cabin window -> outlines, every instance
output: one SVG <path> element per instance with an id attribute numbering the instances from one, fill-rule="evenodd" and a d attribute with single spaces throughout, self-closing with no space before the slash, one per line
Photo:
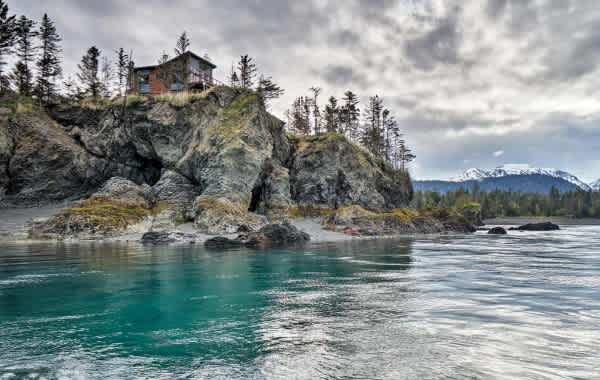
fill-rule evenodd
<path id="1" fill-rule="evenodd" d="M 146 70 L 138 72 L 138 93 L 150 93 L 150 72 Z"/>

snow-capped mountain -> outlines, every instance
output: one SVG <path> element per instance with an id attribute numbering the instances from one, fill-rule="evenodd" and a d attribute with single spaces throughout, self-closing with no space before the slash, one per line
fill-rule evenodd
<path id="1" fill-rule="evenodd" d="M 516 176 L 539 175 L 562 179 L 573 184 L 586 191 L 592 190 L 592 186 L 585 183 L 575 176 L 565 171 L 549 168 L 533 168 L 528 165 L 515 164 L 499 166 L 491 171 L 487 171 L 475 168 L 469 169 L 460 176 L 449 180 L 454 182 L 477 181 L 481 181 L 487 178 L 499 178 L 509 176 Z M 600 179 L 596 184 L 600 188 Z"/>
<path id="2" fill-rule="evenodd" d="M 445 180 L 435 180 L 413 181 L 414 189 L 422 191 L 436 191 L 443 193 L 450 191 L 455 191 L 461 188 L 472 189 L 477 185 L 481 191 L 506 190 L 518 191 L 529 193 L 547 194 L 554 186 L 561 192 L 574 191 L 580 189 L 587 191 L 594 189 L 600 189 L 600 180 L 590 186 L 575 176 L 565 171 L 548 168 L 533 168 L 528 165 L 504 165 L 489 171 L 473 168 L 466 171 L 460 176 Z"/>
<path id="3" fill-rule="evenodd" d="M 593 190 L 598 191 L 600 191 L 600 179 L 598 179 L 598 180 L 590 184 L 590 186 Z"/>

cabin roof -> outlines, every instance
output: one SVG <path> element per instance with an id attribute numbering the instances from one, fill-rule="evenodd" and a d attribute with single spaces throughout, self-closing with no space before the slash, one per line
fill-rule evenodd
<path id="1" fill-rule="evenodd" d="M 217 67 L 216 65 L 209 61 L 205 59 L 190 51 L 187 52 L 182 55 L 189 55 L 197 59 L 203 63 L 210 66 L 213 69 Z M 136 67 L 135 66 L 134 71 L 145 70 L 153 69 L 160 65 L 157 64 L 155 65 L 144 66 Z M 175 57 L 166 62 L 169 63 L 180 57 Z"/>

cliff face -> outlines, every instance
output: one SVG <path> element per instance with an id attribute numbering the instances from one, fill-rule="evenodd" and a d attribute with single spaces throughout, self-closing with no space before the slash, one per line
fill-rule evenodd
<path id="1" fill-rule="evenodd" d="M 407 205 L 412 195 L 412 187 L 408 175 L 398 172 L 337 135 L 300 138 L 286 135 L 282 122 L 268 113 L 253 91 L 222 87 L 214 89 L 204 97 L 196 97 L 186 104 L 174 105 L 165 100 L 148 100 L 131 102 L 124 111 L 120 105 L 112 105 L 99 109 L 70 105 L 55 106 L 47 111 L 17 112 L 8 108 L 0 108 L 0 173 L 0 195 L 8 204 L 35 204 L 58 200 L 82 198 L 92 194 L 111 178 L 120 177 L 136 184 L 151 186 L 154 201 L 169 204 L 156 219 L 164 226 L 193 220 L 199 230 L 209 232 L 231 232 L 264 224 L 267 217 L 276 218 L 308 209 L 333 209 L 354 204 L 371 209 L 391 209 Z"/>

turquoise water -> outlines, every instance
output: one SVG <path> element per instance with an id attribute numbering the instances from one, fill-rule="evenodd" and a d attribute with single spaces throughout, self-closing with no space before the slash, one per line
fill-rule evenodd
<path id="1" fill-rule="evenodd" d="M 299 249 L 278 249 L 267 251 L 236 250 L 212 253 L 199 247 L 145 247 L 137 245 L 4 243 L 0 248 L 0 379 L 318 379 L 345 378 L 380 379 L 527 379 L 600 378 L 600 227 L 579 226 L 554 233 L 523 234 L 501 237 L 483 235 L 371 241 L 333 244 L 315 244 Z"/>

